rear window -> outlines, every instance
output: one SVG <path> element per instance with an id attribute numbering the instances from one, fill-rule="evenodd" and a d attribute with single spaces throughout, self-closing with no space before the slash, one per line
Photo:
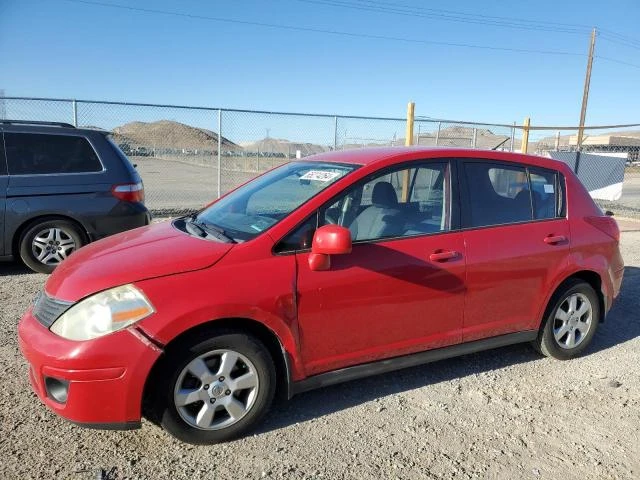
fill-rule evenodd
<path id="1" fill-rule="evenodd" d="M 4 133 L 9 175 L 86 173 L 103 171 L 103 168 L 97 155 L 87 139 L 79 136 L 23 133 Z"/>

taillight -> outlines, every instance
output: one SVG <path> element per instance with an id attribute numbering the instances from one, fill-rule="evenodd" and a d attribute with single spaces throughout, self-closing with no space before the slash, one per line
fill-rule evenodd
<path id="1" fill-rule="evenodd" d="M 144 188 L 142 182 L 137 183 L 119 184 L 113 186 L 111 190 L 113 196 L 123 201 L 132 202 L 144 202 Z"/>
<path id="2" fill-rule="evenodd" d="M 616 221 L 612 217 L 606 216 L 589 216 L 584 218 L 587 222 L 601 231 L 614 239 L 619 242 L 620 238 L 620 231 Z"/>

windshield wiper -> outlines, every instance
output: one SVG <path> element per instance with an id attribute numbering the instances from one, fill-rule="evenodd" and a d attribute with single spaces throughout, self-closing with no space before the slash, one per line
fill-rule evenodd
<path id="1" fill-rule="evenodd" d="M 216 238 L 224 241 L 227 243 L 235 243 L 237 242 L 222 229 L 210 223 L 200 221 L 196 220 L 198 214 L 194 214 L 187 217 L 187 223 L 196 227 L 203 232 Z"/>

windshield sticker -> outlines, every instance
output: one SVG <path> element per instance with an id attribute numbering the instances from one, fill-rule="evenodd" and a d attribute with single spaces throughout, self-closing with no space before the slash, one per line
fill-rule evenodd
<path id="1" fill-rule="evenodd" d="M 342 172 L 329 171 L 315 170 L 311 170 L 306 173 L 300 177 L 300 180 L 310 180 L 324 182 L 328 182 L 342 175 Z"/>
<path id="2" fill-rule="evenodd" d="M 554 193 L 554 186 L 551 184 L 544 184 L 544 192 L 550 194 Z"/>

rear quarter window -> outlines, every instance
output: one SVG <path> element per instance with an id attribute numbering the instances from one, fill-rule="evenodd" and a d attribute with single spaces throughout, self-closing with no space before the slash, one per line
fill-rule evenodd
<path id="1" fill-rule="evenodd" d="M 531 167 L 529 170 L 532 194 L 532 200 L 534 219 L 549 219 L 563 216 L 564 200 L 563 189 L 561 183 L 562 177 L 555 171 Z"/>
<path id="2" fill-rule="evenodd" d="M 63 174 L 100 172 L 104 169 L 95 151 L 87 139 L 81 136 L 69 135 L 41 134 L 5 132 L 4 136 L 9 174 L 14 175 Z"/>

